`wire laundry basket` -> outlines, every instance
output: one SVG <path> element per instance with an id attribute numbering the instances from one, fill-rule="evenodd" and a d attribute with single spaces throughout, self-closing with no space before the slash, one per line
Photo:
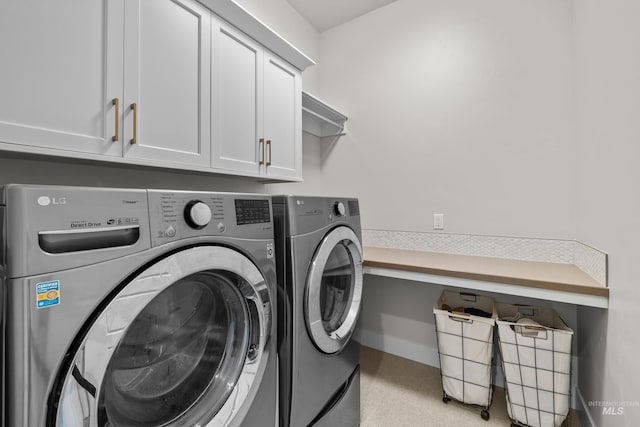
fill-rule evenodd
<path id="1" fill-rule="evenodd" d="M 571 399 L 570 392 L 571 386 L 571 348 L 573 332 L 558 315 L 554 309 L 498 303 L 496 306 L 498 315 L 498 339 L 505 381 L 505 388 L 508 414 L 513 426 L 550 427 L 559 427 L 567 423 Z"/>
<path id="2" fill-rule="evenodd" d="M 493 298 L 467 293 L 443 291 L 434 309 L 434 313 L 443 392 L 443 402 L 448 403 L 451 399 L 480 408 L 482 418 L 488 420 L 490 416 L 489 411 L 493 395 L 492 379 L 493 375 L 493 338 L 495 322 L 497 317 Z M 486 317 L 480 313 L 490 315 Z"/>

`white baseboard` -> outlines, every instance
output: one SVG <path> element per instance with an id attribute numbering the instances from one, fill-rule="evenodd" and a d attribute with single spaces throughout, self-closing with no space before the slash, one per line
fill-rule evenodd
<path id="1" fill-rule="evenodd" d="M 597 427 L 589 411 L 589 408 L 582 395 L 579 388 L 575 387 L 576 400 L 577 406 L 577 410 L 580 421 L 580 425 L 584 427 Z"/>

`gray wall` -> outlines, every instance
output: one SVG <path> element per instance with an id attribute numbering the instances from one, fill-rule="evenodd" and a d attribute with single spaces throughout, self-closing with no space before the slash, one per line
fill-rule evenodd
<path id="1" fill-rule="evenodd" d="M 346 135 L 328 149 L 319 176 L 327 192 L 356 193 L 362 202 L 363 228 L 421 231 L 432 231 L 434 213 L 444 213 L 447 232 L 559 238 L 573 238 L 576 150 L 572 80 L 572 8 L 569 0 L 541 0 L 531 1 L 491 0 L 476 1 L 400 0 L 321 34 L 320 95 L 350 116 Z"/>
<path id="2" fill-rule="evenodd" d="M 582 308 L 578 311 L 579 330 L 580 392 L 587 406 L 594 426 L 640 426 L 640 370 L 638 363 L 640 336 L 636 329 L 640 322 L 639 302 L 640 268 L 637 249 L 640 238 L 640 24 L 640 2 L 633 0 L 575 0 L 577 105 L 578 115 L 578 171 L 577 238 L 609 252 L 610 307 L 608 311 Z M 588 406 L 590 402 L 604 402 L 614 402 L 606 406 L 622 409 L 623 415 L 605 415 L 601 406 Z M 615 403 L 621 402 L 631 402 L 631 407 Z"/>

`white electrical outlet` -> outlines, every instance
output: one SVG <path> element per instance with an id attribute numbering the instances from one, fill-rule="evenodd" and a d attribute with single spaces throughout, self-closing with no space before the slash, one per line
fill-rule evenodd
<path id="1" fill-rule="evenodd" d="M 433 214 L 433 228 L 436 230 L 443 230 L 444 228 L 444 214 Z"/>

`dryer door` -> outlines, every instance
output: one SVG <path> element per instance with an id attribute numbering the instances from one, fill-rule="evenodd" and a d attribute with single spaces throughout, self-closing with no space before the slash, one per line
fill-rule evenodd
<path id="1" fill-rule="evenodd" d="M 309 273 L 305 293 L 305 315 L 307 327 L 313 341 L 320 350 L 326 353 L 336 353 L 344 347 L 352 335 L 359 315 L 362 295 L 363 270 L 362 263 L 362 248 L 359 240 L 355 233 L 348 227 L 341 226 L 334 229 L 323 239 L 314 256 Z"/>
<path id="2" fill-rule="evenodd" d="M 272 314 L 267 285 L 260 271 L 246 256 L 229 248 L 214 246 L 201 246 L 180 251 L 161 260 L 142 271 L 122 288 L 94 319 L 62 374 L 50 420 L 57 426 L 135 427 L 184 426 L 218 426 L 237 425 L 244 416 L 261 381 L 268 355 L 266 347 L 270 332 Z"/>

